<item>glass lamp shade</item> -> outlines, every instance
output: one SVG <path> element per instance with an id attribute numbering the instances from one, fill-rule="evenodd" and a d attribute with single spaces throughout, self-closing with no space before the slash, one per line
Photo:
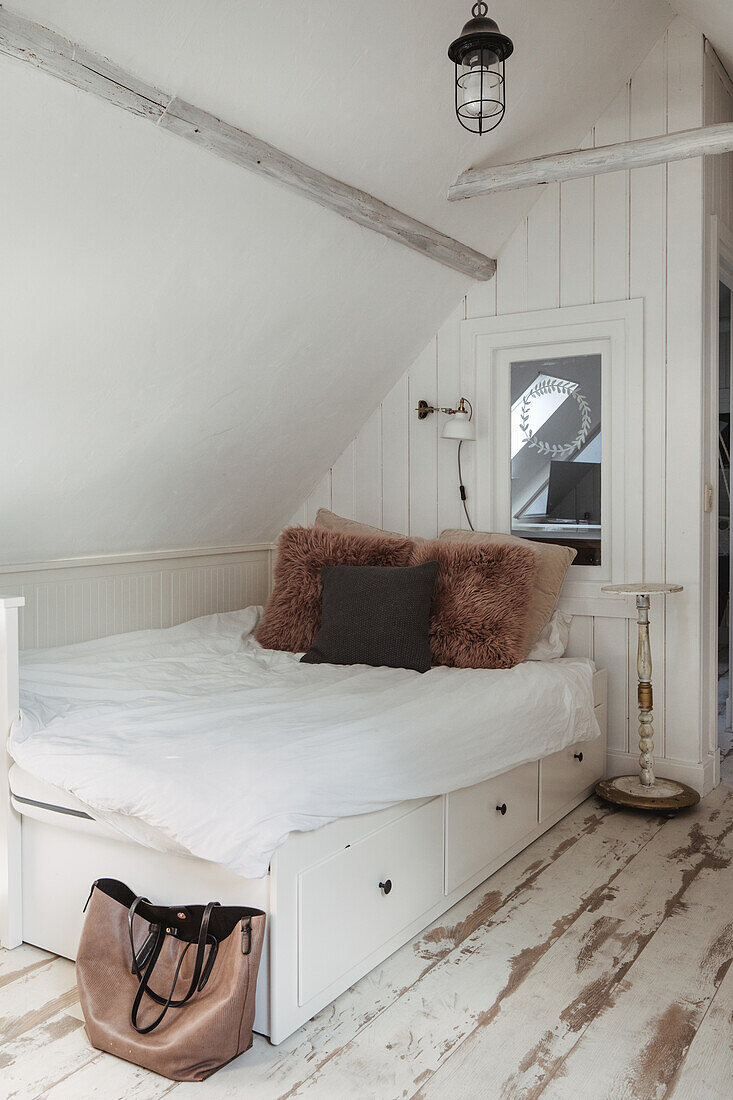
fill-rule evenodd
<path id="1" fill-rule="evenodd" d="M 476 439 L 475 425 L 471 420 L 468 412 L 459 411 L 449 417 L 444 425 L 442 432 L 442 437 L 448 439 L 471 441 Z"/>
<path id="2" fill-rule="evenodd" d="M 457 108 L 462 118 L 476 119 L 480 118 L 487 119 L 503 110 L 503 75 L 501 69 L 501 64 L 495 54 L 489 50 L 478 50 L 463 58 L 461 73 L 457 77 L 457 82 L 461 91 L 462 101 Z"/>

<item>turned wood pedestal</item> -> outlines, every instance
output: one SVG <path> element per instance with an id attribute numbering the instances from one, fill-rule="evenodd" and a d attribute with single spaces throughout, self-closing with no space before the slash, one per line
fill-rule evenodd
<path id="1" fill-rule="evenodd" d="M 642 584 L 604 586 L 602 591 L 636 596 L 638 634 L 637 664 L 638 686 L 640 770 L 638 774 L 601 780 L 596 787 L 596 793 L 607 801 L 636 809 L 669 812 L 698 803 L 700 797 L 697 791 L 685 784 L 655 776 L 653 753 L 654 748 L 652 666 L 649 632 L 649 618 L 650 598 L 652 594 L 668 594 L 681 591 L 683 586 L 668 584 Z"/>

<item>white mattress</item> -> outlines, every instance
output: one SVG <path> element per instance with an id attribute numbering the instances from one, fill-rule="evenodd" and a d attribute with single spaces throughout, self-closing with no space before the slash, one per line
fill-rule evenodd
<path id="1" fill-rule="evenodd" d="M 571 659 L 524 663 L 511 670 L 471 670 L 437 667 L 423 675 L 404 669 L 300 664 L 297 655 L 263 650 L 252 637 L 261 609 L 205 617 L 165 630 L 141 632 L 21 655 L 21 720 L 12 727 L 8 748 L 15 761 L 34 778 L 73 794 L 87 812 L 131 838 L 155 848 L 174 845 L 251 878 L 266 874 L 272 854 L 293 830 L 315 829 L 339 817 L 374 811 L 408 799 L 431 796 L 467 786 L 599 734 L 593 708 L 591 661 Z"/>
<path id="2" fill-rule="evenodd" d="M 121 830 L 96 817 L 91 807 L 84 803 L 73 794 L 38 778 L 16 764 L 9 769 L 9 784 L 14 806 L 19 813 L 49 823 L 117 839 L 131 841 Z M 148 846 L 159 850 L 185 854 L 187 849 L 151 826 L 147 826 L 149 838 Z M 141 822 L 141 836 L 145 825 Z M 113 815 L 107 815 L 110 821 Z"/>

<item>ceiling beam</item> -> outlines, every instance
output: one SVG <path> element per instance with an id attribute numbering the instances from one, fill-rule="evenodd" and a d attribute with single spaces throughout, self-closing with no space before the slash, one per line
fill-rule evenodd
<path id="1" fill-rule="evenodd" d="M 534 186 L 560 180 L 569 180 L 700 156 L 721 154 L 733 151 L 733 123 L 725 123 L 593 148 L 563 152 L 498 166 L 470 169 L 461 174 L 448 190 L 448 198 L 452 201 Z"/>
<path id="2" fill-rule="evenodd" d="M 309 166 L 265 142 L 135 77 L 105 58 L 33 22 L 0 8 L 0 53 L 18 59 L 186 139 L 216 155 L 274 181 L 357 224 L 378 233 L 429 258 L 477 280 L 489 280 L 496 270 L 496 261 L 393 208 L 377 198 Z"/>

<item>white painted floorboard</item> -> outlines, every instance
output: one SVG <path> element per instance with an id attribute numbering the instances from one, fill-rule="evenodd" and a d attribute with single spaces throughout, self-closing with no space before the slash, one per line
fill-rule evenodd
<path id="1" fill-rule="evenodd" d="M 73 965 L 30 947 L 0 953 L 0 1100 L 68 1100 L 176 1097 L 263 1100 L 309 1097 L 325 1100 L 506 1098 L 556 1100 L 728 1100 L 733 1089 L 733 798 L 732 755 L 725 782 L 692 812 L 669 819 L 615 812 L 592 798 L 276 1049 L 257 1036 L 252 1050 L 202 1084 L 176 1084 L 91 1049 L 86 1039 L 75 991 Z"/>

